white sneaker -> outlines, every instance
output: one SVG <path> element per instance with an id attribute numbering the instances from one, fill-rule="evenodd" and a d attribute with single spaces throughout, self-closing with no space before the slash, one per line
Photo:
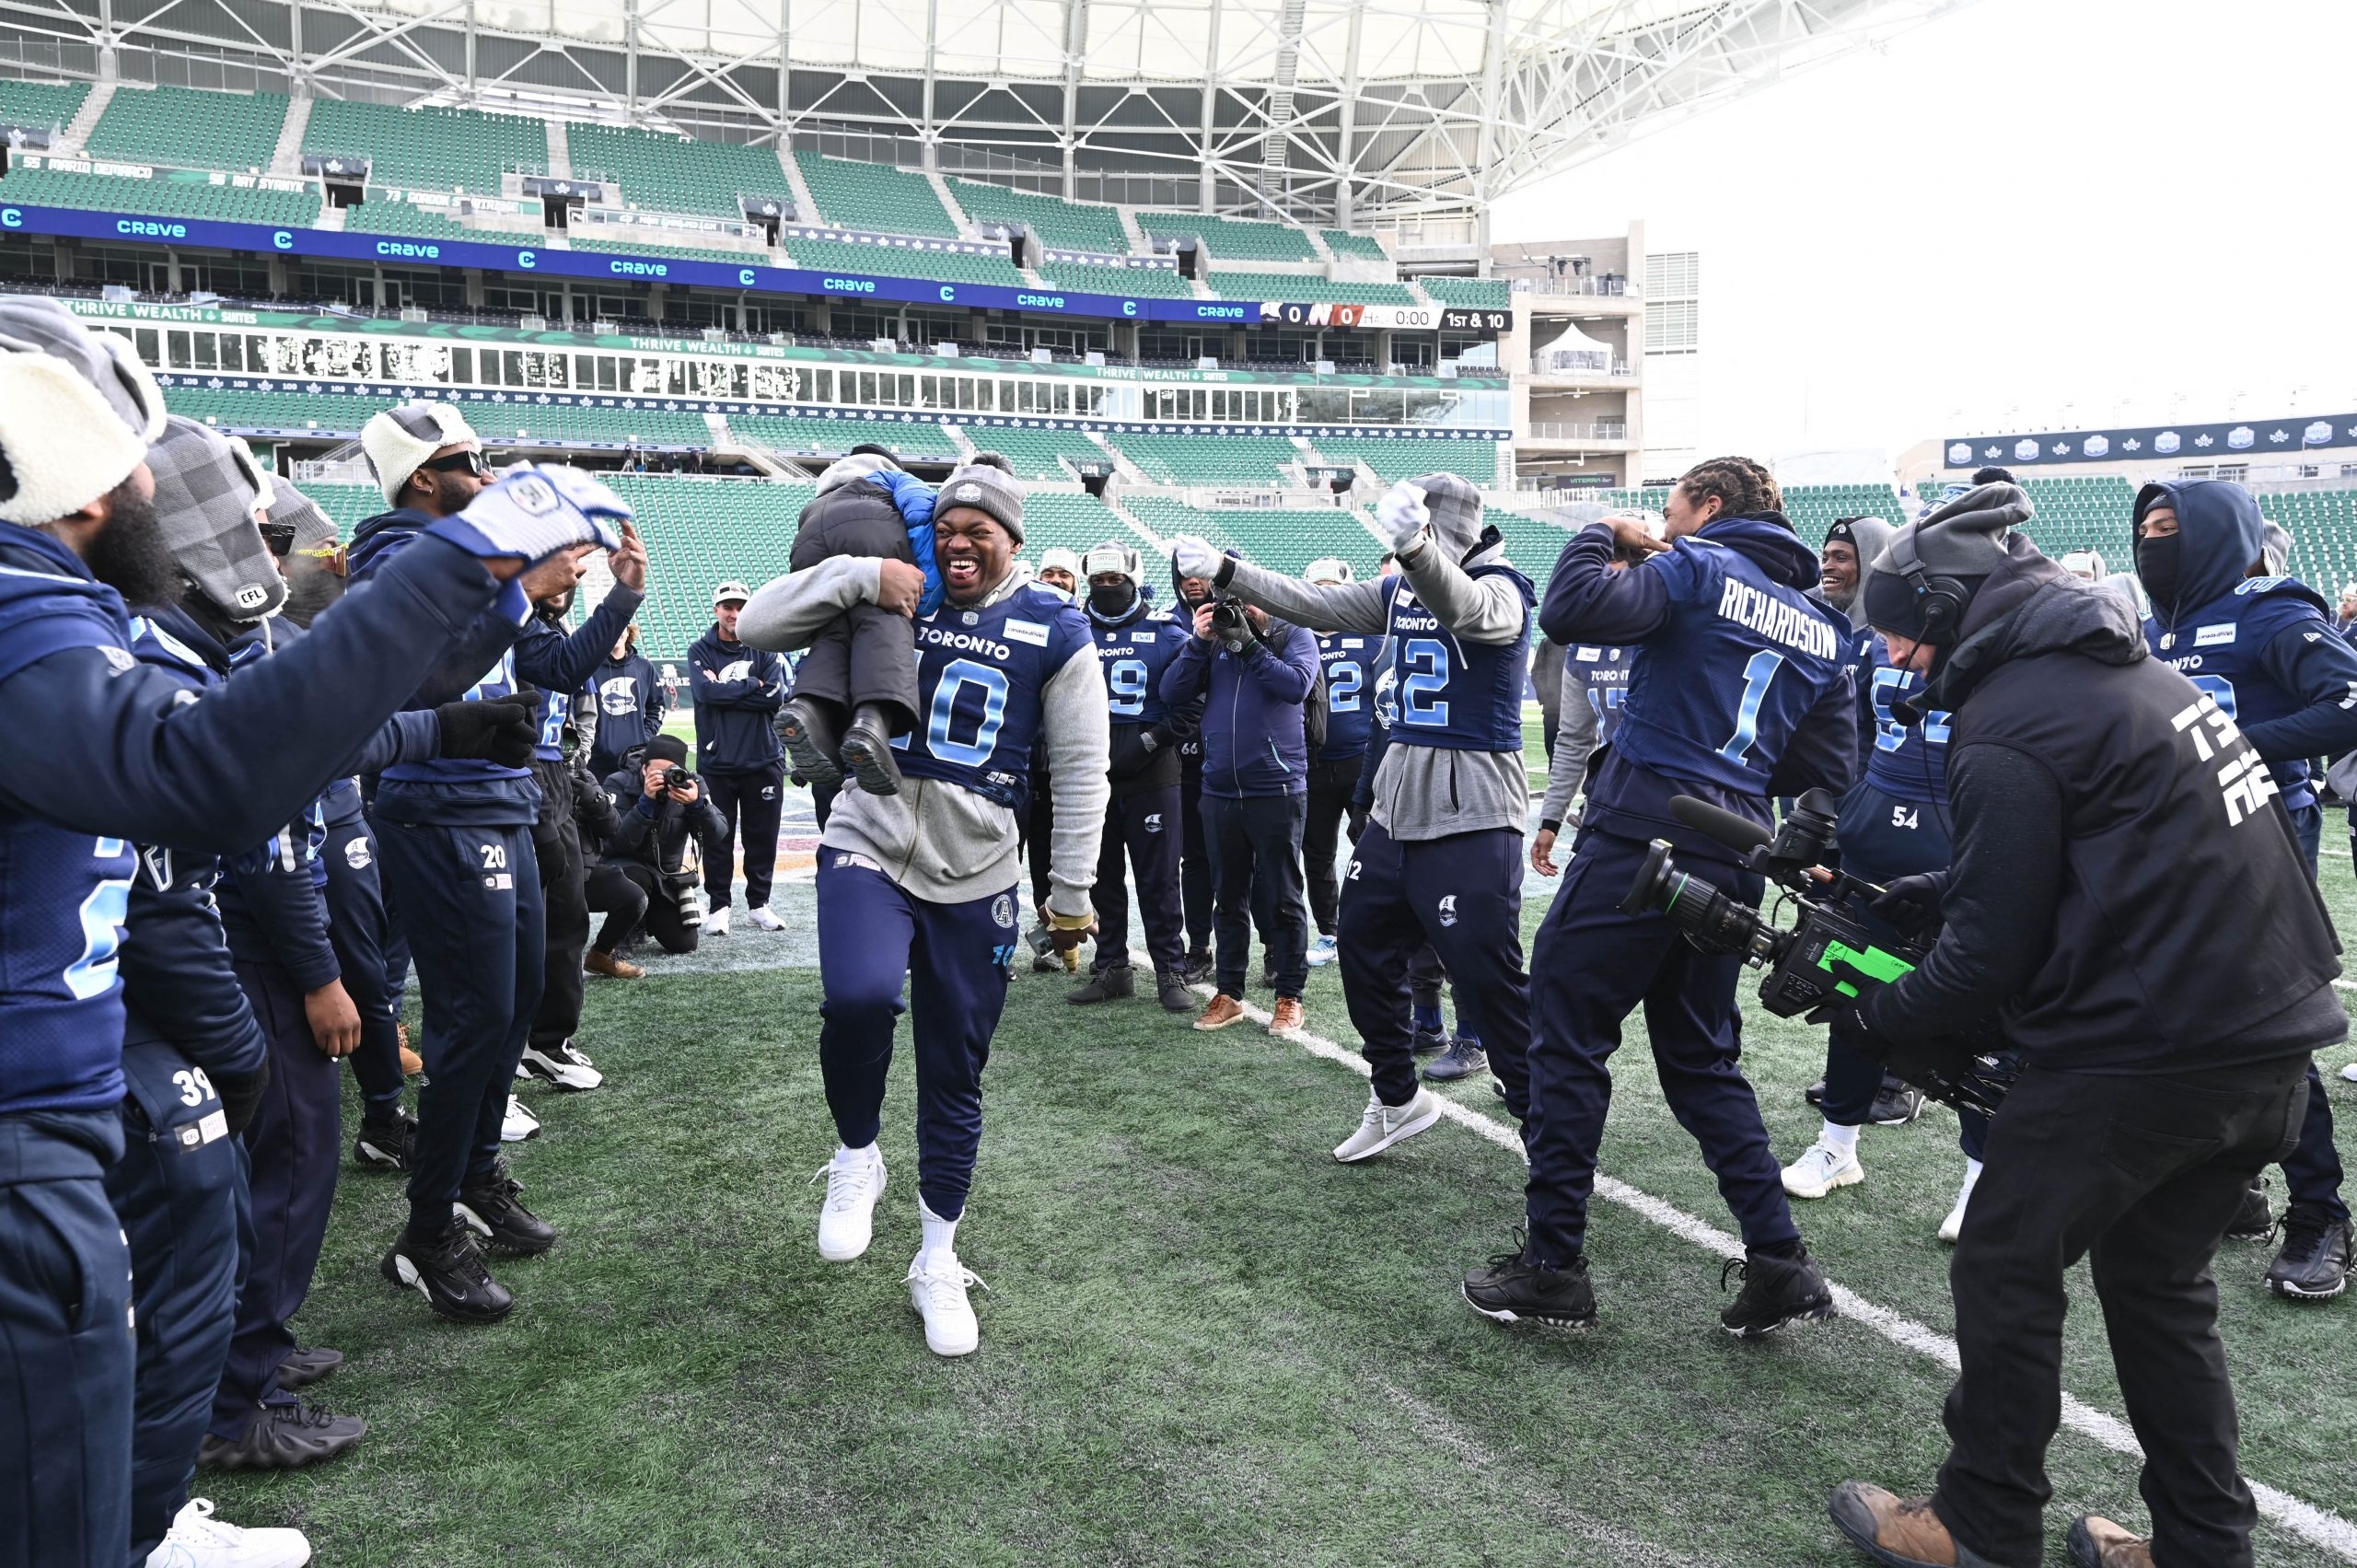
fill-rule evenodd
<path id="1" fill-rule="evenodd" d="M 785 929 L 785 924 L 767 905 L 749 908 L 749 918 L 757 927 L 769 932 L 780 932 Z"/>
<path id="2" fill-rule="evenodd" d="M 214 1504 L 207 1499 L 191 1499 L 177 1515 L 166 1537 L 146 1560 L 147 1568 L 298 1568 L 308 1562 L 312 1552 L 306 1536 L 292 1528 L 241 1528 L 214 1517 Z"/>
<path id="3" fill-rule="evenodd" d="M 878 1150 L 872 1144 L 867 1150 L 855 1152 L 840 1146 L 832 1159 L 812 1178 L 813 1184 L 823 1178 L 827 1183 L 827 1195 L 819 1223 L 819 1249 L 822 1260 L 845 1262 L 861 1257 L 871 1244 L 874 1207 L 887 1183 L 887 1168 Z"/>
<path id="4" fill-rule="evenodd" d="M 702 925 L 702 935 L 725 936 L 729 934 L 730 909 L 724 907 L 714 911 L 708 915 Z"/>
<path id="5" fill-rule="evenodd" d="M 2352 1063 L 2344 1066 L 2340 1075 L 2346 1081 L 2357 1083 L 2357 1063 Z"/>
<path id="6" fill-rule="evenodd" d="M 1420 1086 L 1411 1101 L 1402 1107 L 1387 1107 L 1372 1093 L 1358 1130 L 1332 1151 L 1336 1160 L 1350 1163 L 1366 1159 L 1429 1128 L 1441 1117 L 1439 1099 Z"/>
<path id="7" fill-rule="evenodd" d="M 952 1254 L 929 1262 L 922 1251 L 911 1264 L 906 1277 L 912 1307 L 923 1318 L 928 1349 L 942 1357 L 959 1356 L 974 1353 L 979 1343 L 978 1325 L 968 1297 L 968 1286 L 983 1283 Z"/>
<path id="8" fill-rule="evenodd" d="M 1337 938 L 1330 935 L 1321 935 L 1314 940 L 1307 951 L 1307 965 L 1312 968 L 1323 967 L 1334 961 L 1338 953 Z"/>
<path id="9" fill-rule="evenodd" d="M 1864 1182 L 1865 1175 L 1853 1149 L 1840 1151 L 1820 1140 L 1781 1172 L 1783 1188 L 1791 1197 L 1807 1200 L 1822 1199 L 1837 1189 Z"/>
<path id="10" fill-rule="evenodd" d="M 597 1088 L 603 1083 L 603 1074 L 593 1066 L 589 1059 L 568 1040 L 548 1049 L 528 1045 L 520 1063 L 531 1075 L 542 1077 L 560 1088 L 584 1091 Z"/>
<path id="11" fill-rule="evenodd" d="M 1980 1175 L 1979 1171 L 1968 1169 L 1954 1205 L 1939 1227 L 1938 1239 L 1953 1246 L 1958 1242 L 1971 1195 Z"/>
<path id="12" fill-rule="evenodd" d="M 540 1122 L 537 1116 L 522 1105 L 518 1098 L 512 1094 L 508 1098 L 501 1130 L 501 1140 L 505 1143 L 517 1143 L 537 1136 L 540 1129 Z"/>

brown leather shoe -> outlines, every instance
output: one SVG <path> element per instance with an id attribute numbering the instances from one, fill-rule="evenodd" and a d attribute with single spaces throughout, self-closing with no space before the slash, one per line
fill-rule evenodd
<path id="1" fill-rule="evenodd" d="M 405 1022 L 396 1024 L 399 1042 L 399 1058 L 403 1074 L 407 1076 L 419 1075 L 423 1071 L 422 1057 L 411 1047 L 409 1030 Z"/>
<path id="2" fill-rule="evenodd" d="M 1245 1016 L 1241 1002 L 1220 993 L 1215 995 L 1191 1024 L 1195 1030 L 1207 1031 L 1221 1029 L 1243 1019 Z"/>
<path id="3" fill-rule="evenodd" d="M 586 950 L 583 962 L 584 971 L 619 980 L 633 980 L 643 978 L 645 972 L 642 966 L 592 947 Z"/>
<path id="4" fill-rule="evenodd" d="M 2150 1544 L 2116 1523 L 2097 1516 L 2082 1516 L 2073 1524 L 2067 1539 L 2070 1552 L 2076 1568 L 2154 1568 L 2154 1561 Z"/>
<path id="5" fill-rule="evenodd" d="M 1850 1480 L 1835 1489 L 1829 1501 L 1829 1513 L 1838 1528 L 1868 1557 L 1888 1568 L 2000 1568 L 1955 1539 L 1927 1498 L 1902 1499 L 1877 1485 Z"/>
<path id="6" fill-rule="evenodd" d="M 1306 1025 L 1306 1015 L 1302 1001 L 1293 998 L 1278 998 L 1267 1031 L 1272 1035 L 1283 1035 L 1301 1029 Z"/>

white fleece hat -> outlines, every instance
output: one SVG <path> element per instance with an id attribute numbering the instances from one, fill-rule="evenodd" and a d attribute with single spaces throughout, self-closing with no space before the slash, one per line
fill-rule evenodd
<path id="1" fill-rule="evenodd" d="M 147 444 L 128 426 L 99 388 L 66 360 L 41 353 L 0 353 L 0 521 L 32 526 L 52 522 L 111 491 L 145 460 Z"/>
<path id="2" fill-rule="evenodd" d="M 445 403 L 417 401 L 381 411 L 366 421 L 361 438 L 366 457 L 389 505 L 398 505 L 400 494 L 418 468 L 442 447 L 470 443 L 480 447 L 480 438 L 455 407 Z"/>
<path id="3" fill-rule="evenodd" d="M 1060 569 L 1072 573 L 1076 582 L 1083 576 L 1081 558 L 1077 552 L 1068 548 L 1059 546 L 1047 549 L 1043 553 L 1039 570 L 1041 574 L 1048 570 Z"/>

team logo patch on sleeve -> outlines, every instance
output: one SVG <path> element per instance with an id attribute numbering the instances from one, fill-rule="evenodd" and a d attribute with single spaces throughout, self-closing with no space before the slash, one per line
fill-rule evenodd
<path id="1" fill-rule="evenodd" d="M 1019 641 L 1034 646 L 1047 646 L 1051 632 L 1047 626 L 1032 621 L 1010 619 L 1003 624 L 1004 635 L 1013 641 Z"/>

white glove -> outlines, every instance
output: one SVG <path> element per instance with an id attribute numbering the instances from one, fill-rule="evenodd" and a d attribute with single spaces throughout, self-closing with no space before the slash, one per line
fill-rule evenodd
<path id="1" fill-rule="evenodd" d="M 1181 534 L 1172 539 L 1172 560 L 1174 567 L 1180 576 L 1210 580 L 1215 576 L 1224 558 L 1221 552 L 1206 540 L 1197 536 Z"/>
<path id="2" fill-rule="evenodd" d="M 563 465 L 517 464 L 480 494 L 461 513 L 436 522 L 427 531 L 450 540 L 481 558 L 518 558 L 531 563 L 574 545 L 595 544 L 611 552 L 621 545 L 618 523 L 633 518 L 632 507 L 590 474 Z"/>
<path id="3" fill-rule="evenodd" d="M 1396 552 L 1403 554 L 1430 524 L 1430 515 L 1422 488 L 1406 480 L 1395 484 L 1377 504 L 1376 514 L 1377 522 L 1390 540 Z"/>

